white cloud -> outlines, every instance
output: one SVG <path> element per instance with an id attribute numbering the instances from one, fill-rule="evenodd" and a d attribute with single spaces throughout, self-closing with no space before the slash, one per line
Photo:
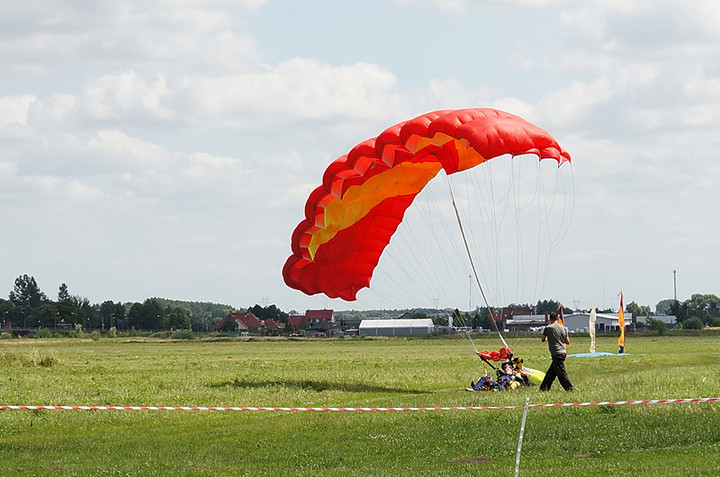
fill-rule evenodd
<path id="1" fill-rule="evenodd" d="M 569 4 L 572 4 L 572 0 L 487 0 L 483 1 L 475 0 L 394 0 L 397 4 L 413 6 L 417 5 L 428 4 L 442 12 L 457 14 L 461 14 L 466 12 L 473 7 L 479 7 L 489 4 L 496 4 L 505 7 L 516 7 L 516 6 L 542 9 L 543 8 L 554 8 Z"/>
<path id="2" fill-rule="evenodd" d="M 617 93 L 623 89 L 623 84 L 614 83 L 607 78 L 600 78 L 590 83 L 574 81 L 562 90 L 552 93 L 541 100 L 538 105 L 538 110 L 542 111 L 549 124 L 569 126 L 583 120 L 587 120 L 588 115 L 592 113 L 598 105 L 605 104 L 616 97 Z"/>
<path id="3" fill-rule="evenodd" d="M 23 74 L 43 74 L 72 65 L 83 66 L 89 58 L 96 65 L 109 65 L 116 70 L 120 64 L 137 69 L 154 69 L 160 63 L 173 68 L 178 64 L 187 63 L 195 67 L 213 65 L 215 61 L 224 58 L 223 64 L 237 64 L 241 59 L 256 56 L 255 47 L 251 39 L 235 38 L 229 31 L 245 16 L 267 3 L 263 0 L 251 0 L 232 2 L 222 1 L 143 2 L 130 0 L 122 2 L 99 1 L 89 4 L 48 2 L 43 6 L 37 2 L 16 4 L 4 10 L 0 28 L 6 35 L 0 35 L 0 60 L 11 71 Z"/>
<path id="4" fill-rule="evenodd" d="M 185 78 L 177 88 L 183 91 L 188 108 L 195 112 L 195 117 L 187 117 L 188 121 L 206 124 L 208 118 L 224 117 L 230 126 L 253 129 L 258 126 L 265 128 L 272 125 L 293 123 L 298 121 L 317 120 L 327 121 L 336 117 L 357 118 L 376 118 L 398 107 L 393 88 L 397 84 L 394 75 L 374 65 L 360 63 L 348 66 L 334 67 L 309 59 L 295 58 L 263 72 L 227 76 L 196 78 Z"/>
<path id="5" fill-rule="evenodd" d="M 205 153 L 196 153 L 193 157 L 195 161 L 201 164 L 208 165 L 216 169 L 221 169 L 229 167 L 238 167 L 242 165 L 242 161 L 238 159 L 231 157 L 223 157 L 215 156 Z"/>
<path id="6" fill-rule="evenodd" d="M 49 121 L 58 122 L 67 120 L 70 116 L 76 114 L 77 104 L 77 97 L 67 94 L 60 93 L 52 96 L 47 105 L 43 105 L 44 112 L 43 113 Z"/>
<path id="7" fill-rule="evenodd" d="M 689 71 L 683 89 L 684 94 L 687 99 L 694 102 L 698 102 L 707 103 L 708 99 L 714 101 L 720 101 L 720 77 L 716 75 L 714 76 L 709 75 L 707 69 L 704 68 L 693 71 Z"/>
<path id="8" fill-rule="evenodd" d="M 122 164 L 123 169 L 140 171 L 156 169 L 160 164 L 165 163 L 169 160 L 169 154 L 162 146 L 131 137 L 121 131 L 113 130 L 101 130 L 87 140 L 83 146 L 86 153 L 100 161 L 109 158 Z"/>
<path id="9" fill-rule="evenodd" d="M 271 198 L 271 206 L 278 207 L 296 205 L 300 204 L 304 205 L 309 195 L 314 189 L 320 185 L 318 180 L 318 183 L 305 183 L 292 185 L 283 190 L 281 195 Z M 298 214 L 298 223 L 302 218 L 298 212 Z"/>
<path id="10" fill-rule="evenodd" d="M 0 179 L 7 180 L 10 176 L 14 176 L 17 172 L 17 168 L 15 164 L 11 162 L 0 162 Z"/>
<path id="11" fill-rule="evenodd" d="M 30 105 L 38 99 L 34 96 L 29 94 L 10 97 L 0 97 L 0 129 L 13 125 L 26 126 L 29 114 Z"/>
<path id="12" fill-rule="evenodd" d="M 104 195 L 100 188 L 85 184 L 77 180 L 70 180 L 64 187 L 64 194 L 71 202 L 82 202 L 95 201 L 101 199 Z"/>
<path id="13" fill-rule="evenodd" d="M 87 87 L 83 95 L 83 104 L 92 119 L 112 119 L 123 118 L 127 119 L 148 117 L 154 119 L 171 119 L 171 113 L 162 105 L 163 99 L 167 94 L 167 81 L 163 75 L 158 75 L 150 81 L 138 76 L 135 71 L 130 70 L 119 74 L 105 75 L 91 82 Z"/>
<path id="14" fill-rule="evenodd" d="M 607 250 L 575 250 L 577 251 L 570 252 L 569 256 L 572 261 L 583 262 L 598 258 L 601 259 L 605 259 L 616 255 L 612 252 Z"/>

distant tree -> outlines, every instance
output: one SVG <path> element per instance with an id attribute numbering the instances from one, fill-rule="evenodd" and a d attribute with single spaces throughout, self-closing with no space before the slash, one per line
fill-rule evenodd
<path id="1" fill-rule="evenodd" d="M 56 328 L 59 315 L 57 307 L 55 303 L 47 303 L 41 306 L 39 315 L 40 319 L 40 325 L 45 328 Z"/>
<path id="2" fill-rule="evenodd" d="M 238 323 L 234 320 L 226 320 L 218 330 L 219 331 L 230 332 L 239 330 L 238 329 Z"/>
<path id="3" fill-rule="evenodd" d="M 203 302 L 176 300 L 172 300 L 161 298 L 152 298 L 167 309 L 169 307 L 179 306 L 188 310 L 191 319 L 192 329 L 199 330 L 210 330 L 229 313 L 233 311 L 239 311 L 229 305 L 207 302 Z"/>
<path id="4" fill-rule="evenodd" d="M 165 329 L 165 310 L 161 304 L 155 299 L 146 299 L 143 303 L 143 321 L 141 329 L 150 330 L 158 330 Z"/>
<path id="5" fill-rule="evenodd" d="M 289 314 L 282 311 L 273 304 L 265 307 L 263 307 L 257 304 L 247 310 L 251 311 L 256 317 L 262 320 L 267 319 L 271 319 L 278 322 L 285 323 L 289 323 Z"/>
<path id="6" fill-rule="evenodd" d="M 100 306 L 99 313 L 101 320 L 101 326 L 104 330 L 105 327 L 109 328 L 114 326 L 117 328 L 119 324 L 125 317 L 125 307 L 119 302 L 115 303 L 110 300 L 106 300 Z"/>
<path id="7" fill-rule="evenodd" d="M 668 329 L 667 325 L 663 321 L 658 319 L 648 318 L 648 329 L 652 330 L 657 331 L 659 335 L 664 335 Z"/>
<path id="8" fill-rule="evenodd" d="M 690 299 L 685 301 L 684 304 L 687 308 L 688 317 L 696 317 L 700 319 L 703 324 L 712 320 L 712 318 L 720 316 L 720 297 L 713 294 L 693 294 Z"/>
<path id="9" fill-rule="evenodd" d="M 73 296 L 70 300 L 74 308 L 73 312 L 75 317 L 73 323 L 82 325 L 83 329 L 88 330 L 95 329 L 100 327 L 100 316 L 98 311 L 91 303 L 87 297 Z"/>
<path id="10" fill-rule="evenodd" d="M 144 325 L 144 305 L 136 302 L 132 304 L 127 314 L 128 328 L 143 329 Z"/>
<path id="11" fill-rule="evenodd" d="M 40 289 L 34 277 L 25 274 L 15 279 L 13 290 L 9 294 L 10 301 L 16 306 L 21 306 L 34 308 L 38 308 L 43 302 L 47 301 L 47 297 Z"/>
<path id="12" fill-rule="evenodd" d="M 167 328 L 174 330 L 190 330 L 191 326 L 191 322 L 189 313 L 187 309 L 177 306 L 175 307 L 170 307 L 170 309 L 166 309 L 167 323 Z"/>
<path id="13" fill-rule="evenodd" d="M 448 326 L 448 317 L 446 316 L 434 316 L 432 319 L 434 325 L 437 326 Z"/>
<path id="14" fill-rule="evenodd" d="M 489 329 L 494 329 L 493 322 L 487 307 L 481 307 L 476 313 L 478 325 L 477 324 L 476 328 Z"/>
<path id="15" fill-rule="evenodd" d="M 632 302 L 626 305 L 626 311 L 629 313 L 633 314 L 635 317 L 640 315 L 641 313 L 641 309 L 639 305 L 634 301 L 632 301 Z"/>
<path id="16" fill-rule="evenodd" d="M 688 312 L 687 305 L 677 300 L 673 300 L 670 306 L 670 314 L 676 317 L 677 323 L 683 323 L 688 316 Z"/>
<path id="17" fill-rule="evenodd" d="M 15 307 L 11 301 L 3 299 L 0 299 L 0 320 L 4 326 L 5 322 L 12 321 L 14 315 Z"/>
<path id="18" fill-rule="evenodd" d="M 665 299 L 657 303 L 655 309 L 655 313 L 662 315 L 672 314 L 671 309 L 671 305 L 677 300 L 669 299 Z"/>
<path id="19" fill-rule="evenodd" d="M 457 308 L 453 311 L 452 315 L 453 323 L 454 326 L 465 326 L 465 321 L 463 316 L 461 312 Z"/>
<path id="20" fill-rule="evenodd" d="M 544 315 L 546 313 L 556 312 L 561 305 L 561 303 L 553 300 L 543 300 L 537 302 L 536 307 L 535 313 Z"/>
<path id="21" fill-rule="evenodd" d="M 645 305 L 642 306 L 633 301 L 626 306 L 626 311 L 632 314 L 632 322 L 637 324 L 637 318 L 640 316 L 644 316 L 649 317 L 651 312 L 650 311 L 650 307 Z"/>
<path id="22" fill-rule="evenodd" d="M 682 328 L 687 329 L 702 330 L 704 327 L 703 321 L 698 317 L 690 317 L 682 322 Z"/>
<path id="23" fill-rule="evenodd" d="M 77 304 L 70 297 L 61 301 L 57 302 L 56 307 L 58 312 L 57 323 L 61 323 L 74 324 L 79 322 L 80 316 Z"/>
<path id="24" fill-rule="evenodd" d="M 18 325 L 26 328 L 40 326 L 40 307 L 48 301 L 47 297 L 40 289 L 33 276 L 23 275 L 15 279 L 13 290 L 9 293 L 9 298 L 14 306 L 12 320 L 18 323 Z"/>
<path id="25" fill-rule="evenodd" d="M 101 322 L 98 307 L 94 306 L 87 298 L 83 298 L 81 308 L 84 319 L 88 329 L 99 329 L 101 326 Z"/>
<path id="26" fill-rule="evenodd" d="M 64 300 L 69 300 L 71 297 L 68 291 L 68 286 L 64 283 L 62 283 L 59 288 L 57 298 L 58 302 L 60 302 Z"/>

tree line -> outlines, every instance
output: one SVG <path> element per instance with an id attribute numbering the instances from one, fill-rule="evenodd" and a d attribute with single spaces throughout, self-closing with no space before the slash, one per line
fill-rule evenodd
<path id="1" fill-rule="evenodd" d="M 93 304 L 86 298 L 76 295 L 71 295 L 66 284 L 62 283 L 58 288 L 57 299 L 51 299 L 40 289 L 34 277 L 26 274 L 16 278 L 8 299 L 0 299 L 0 318 L 4 329 L 10 324 L 13 328 L 38 329 L 44 328 L 59 329 L 73 329 L 79 326 L 86 330 L 107 330 L 113 327 L 117 330 L 178 330 L 213 331 L 215 325 L 231 312 L 238 310 L 228 305 L 202 302 L 192 302 L 154 298 L 147 298 L 142 302 L 124 303 L 107 300 L 99 304 Z M 272 318 L 280 322 L 287 323 L 290 316 L 273 306 L 264 307 L 255 304 L 250 310 L 261 319 Z"/>
<path id="2" fill-rule="evenodd" d="M 62 283 L 58 288 L 57 299 L 50 299 L 39 287 L 34 277 L 25 274 L 16 278 L 8 299 L 0 299 L 0 318 L 4 329 L 9 322 L 16 328 L 72 328 L 78 325 L 87 330 L 94 329 L 106 330 L 114 327 L 118 330 L 177 330 L 212 331 L 215 325 L 232 311 L 240 311 L 230 306 L 221 304 L 172 300 L 160 298 L 148 298 L 141 303 L 124 303 L 107 300 L 99 304 L 93 304 L 86 298 L 76 295 L 71 295 L 66 284 Z M 720 298 L 713 294 L 694 294 L 685 301 L 663 300 L 656 305 L 656 313 L 674 315 L 682 328 L 701 328 L 705 326 L 720 326 Z M 492 328 L 489 311 L 483 307 L 473 312 L 464 314 L 457 310 L 453 312 L 455 324 L 483 328 Z M 246 309 L 262 320 L 269 318 L 287 325 L 290 315 L 273 305 L 261 306 L 257 304 Z M 448 310 L 417 309 L 410 311 L 415 318 L 431 317 L 437 324 L 447 324 Z M 652 313 L 649 306 L 641 305 L 632 302 L 625 307 L 635 321 L 638 316 L 646 316 L 652 321 Z M 353 311 L 336 313 L 337 318 L 350 322 L 359 321 L 368 314 L 377 317 L 379 310 L 369 312 Z M 562 303 L 552 300 L 540 300 L 533 307 L 536 314 L 555 311 Z M 565 307 L 565 314 L 570 314 L 574 311 Z M 614 312 L 610 309 L 599 312 Z M 493 309 L 495 315 L 499 309 Z"/>

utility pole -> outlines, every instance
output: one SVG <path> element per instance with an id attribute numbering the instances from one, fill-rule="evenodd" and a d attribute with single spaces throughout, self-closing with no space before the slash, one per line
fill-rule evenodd
<path id="1" fill-rule="evenodd" d="M 677 301 L 677 283 L 676 274 L 677 276 L 676 270 L 673 270 L 673 274 L 674 290 L 674 300 Z"/>
<path id="2" fill-rule="evenodd" d="M 473 286 L 472 281 L 472 275 L 469 275 L 469 295 L 468 310 L 468 314 L 472 308 L 472 290 Z"/>

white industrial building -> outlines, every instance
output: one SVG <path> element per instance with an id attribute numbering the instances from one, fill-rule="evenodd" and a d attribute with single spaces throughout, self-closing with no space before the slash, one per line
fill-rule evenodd
<path id="1" fill-rule="evenodd" d="M 569 315 L 565 315 L 565 325 L 570 332 L 589 332 L 589 320 L 590 312 L 586 313 L 577 313 Z M 619 314 L 596 313 L 596 332 L 611 332 L 620 330 L 619 319 Z M 624 317 L 625 330 L 633 330 L 632 315 L 627 312 Z"/>
<path id="2" fill-rule="evenodd" d="M 677 325 L 677 320 L 676 316 L 672 315 L 654 315 L 649 318 L 663 322 L 669 328 L 675 328 Z M 647 316 L 637 316 L 637 322 L 645 324 L 647 327 L 648 321 Z"/>
<path id="3" fill-rule="evenodd" d="M 505 327 L 508 331 L 515 332 L 540 331 L 549 324 L 549 317 L 541 315 L 516 315 L 511 319 L 506 320 Z M 616 313 L 596 313 L 596 332 L 619 332 L 620 328 L 619 323 L 619 315 Z M 589 332 L 589 312 L 585 313 L 577 313 L 564 316 L 565 325 L 570 332 Z M 625 313 L 624 320 L 625 328 L 628 332 L 634 330 L 634 326 L 632 322 L 632 315 L 629 313 Z M 670 326 L 674 326 L 675 316 L 657 316 L 652 318 L 660 319 Z M 638 317 L 638 322 L 645 322 L 645 317 Z"/>

